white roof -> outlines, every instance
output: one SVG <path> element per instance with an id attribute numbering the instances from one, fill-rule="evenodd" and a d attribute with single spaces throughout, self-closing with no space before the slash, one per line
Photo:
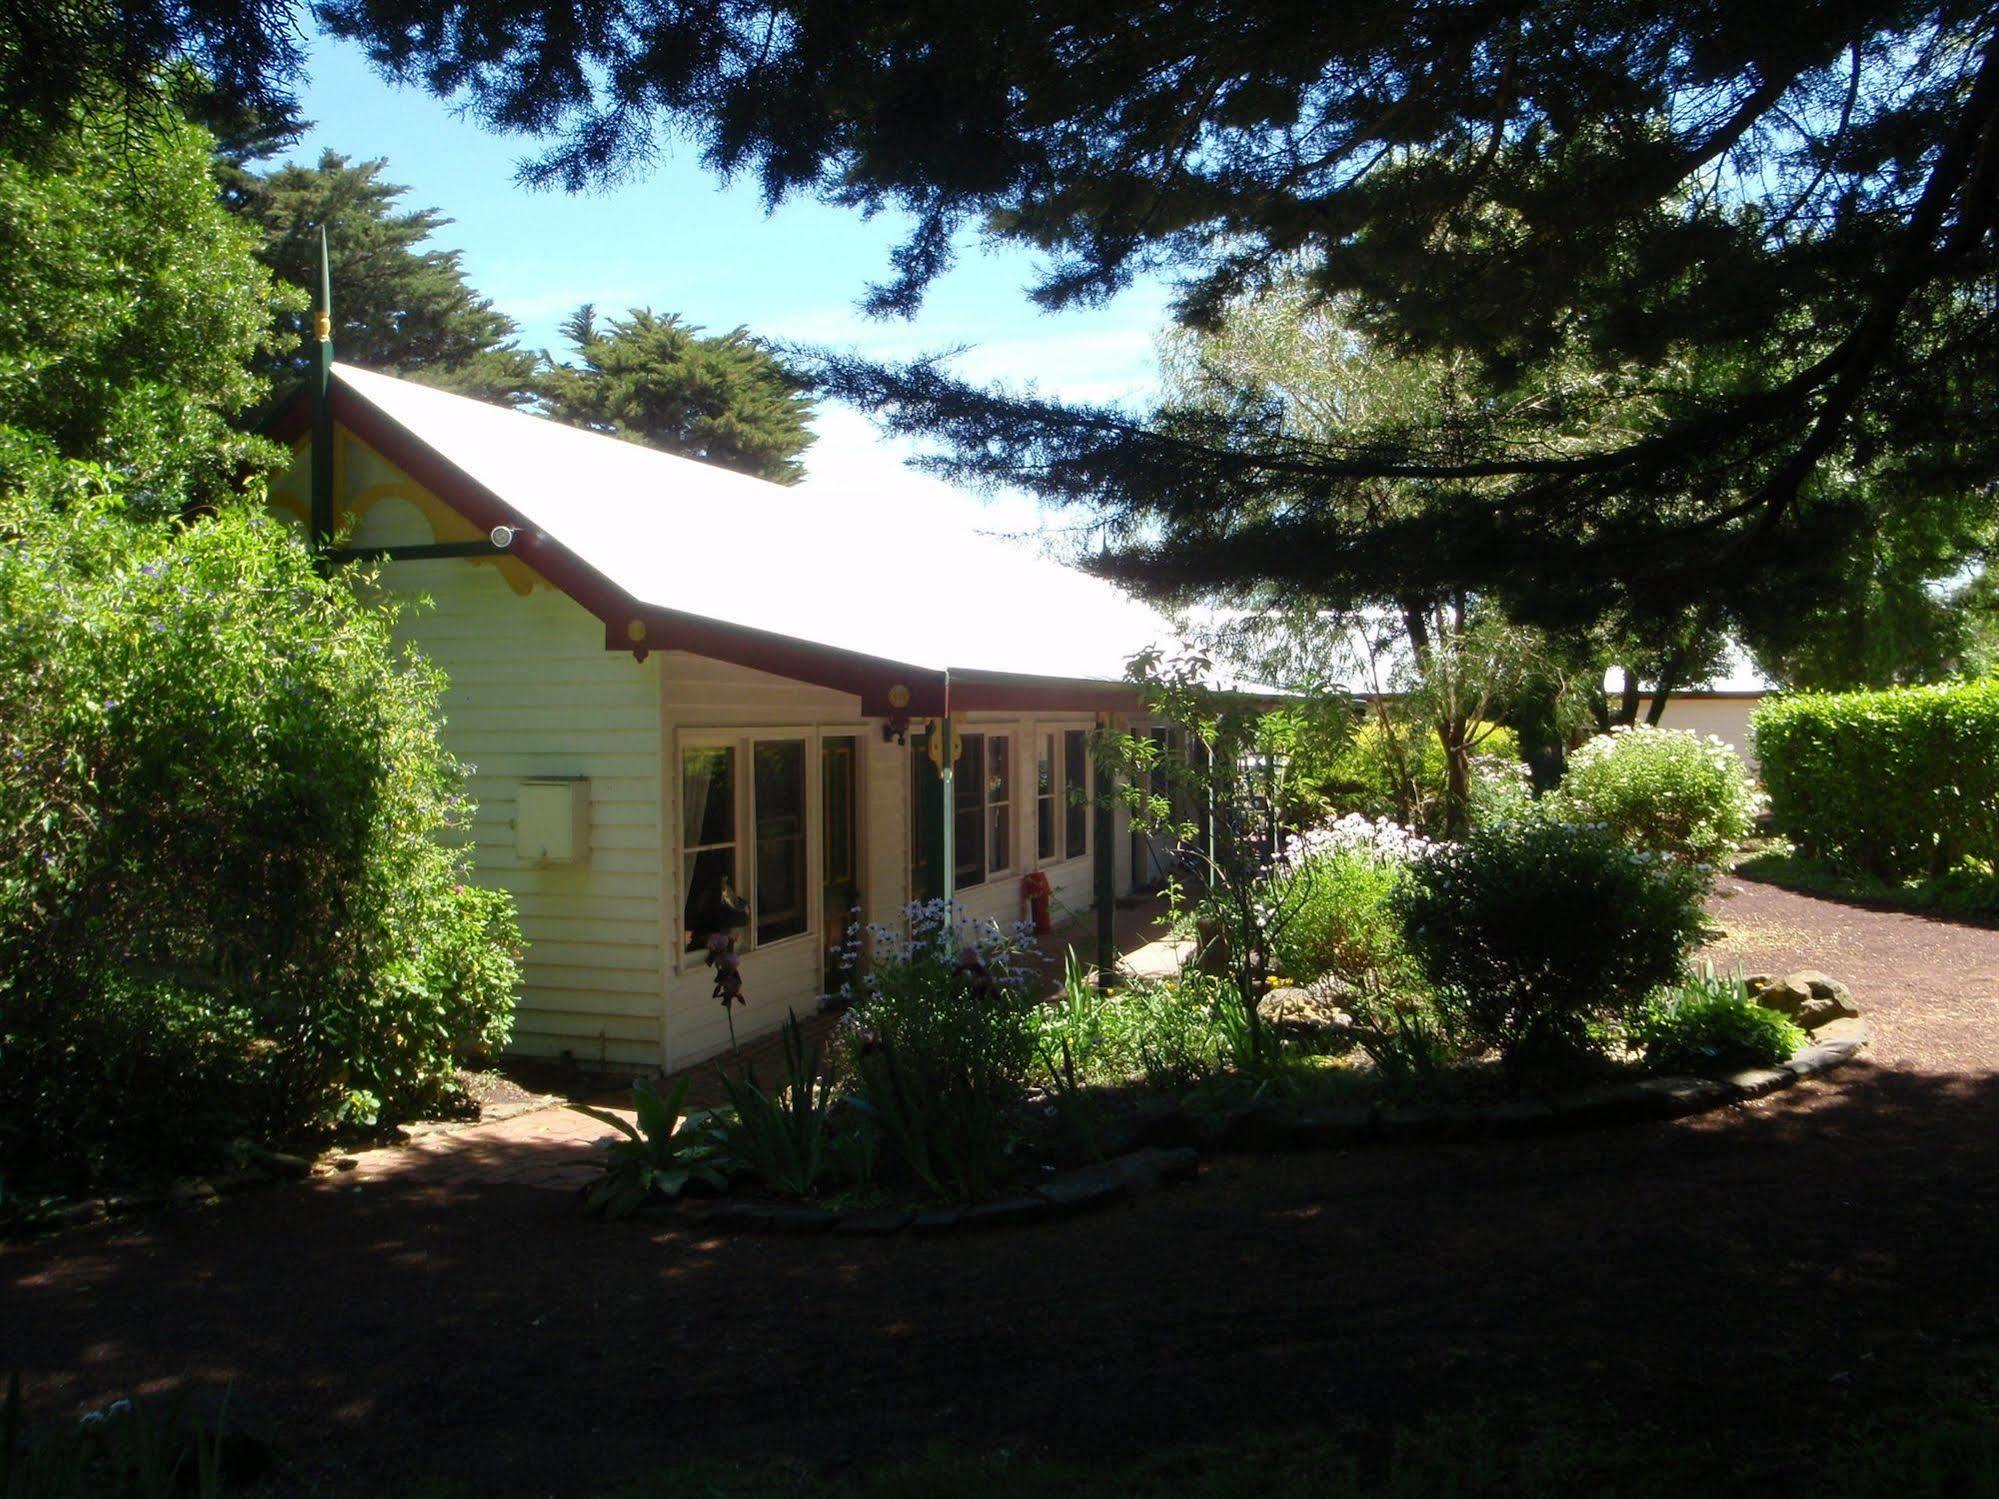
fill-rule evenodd
<path id="1" fill-rule="evenodd" d="M 641 603 L 923 667 L 1117 681 L 1132 654 L 1172 636 L 1164 617 L 1111 585 L 1011 542 L 979 533 L 972 502 L 954 494 L 921 504 L 813 476 L 791 488 L 341 363 L 336 380 L 515 510 L 529 529 L 553 540 Z"/>

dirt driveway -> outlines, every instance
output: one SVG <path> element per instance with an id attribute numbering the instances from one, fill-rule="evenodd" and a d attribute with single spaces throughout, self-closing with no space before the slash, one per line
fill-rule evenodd
<path id="1" fill-rule="evenodd" d="M 699 1455 L 790 1453 L 829 1461 L 946 1441 L 1111 1449 L 1214 1432 L 1423 1411 L 1522 1389 L 1712 1428 L 1779 1420 L 1837 1422 L 1911 1380 L 1951 1345 L 1993 1337 L 1999 1318 L 1999 932 L 1835 905 L 1763 886 L 1740 886 L 1716 908 L 1730 932 L 1715 955 L 1754 968 L 1820 967 L 1849 982 L 1877 1031 L 1868 1058 L 1822 1081 L 1698 1120 L 1545 1141 L 1210 1160 L 1200 1183 L 1099 1216 L 958 1241 L 720 1238 L 586 1221 L 563 1195 L 518 1184 L 336 1183 L 250 1195 L 210 1210 L 107 1226 L 0 1251 L 0 1367 L 20 1367 L 37 1412 L 73 1411 L 133 1388 L 232 1383 L 244 1422 L 281 1447 L 295 1492 L 389 1493 L 424 1475 L 461 1478 L 488 1494 L 585 1493 L 659 1462 Z"/>

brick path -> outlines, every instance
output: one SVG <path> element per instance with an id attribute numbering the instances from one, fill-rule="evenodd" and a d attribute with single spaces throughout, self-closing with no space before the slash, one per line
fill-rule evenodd
<path id="1" fill-rule="evenodd" d="M 358 1152 L 324 1181 L 337 1187 L 387 1181 L 445 1187 L 469 1184 L 514 1183 L 567 1193 L 594 1178 L 599 1168 L 598 1143 L 613 1134 L 608 1126 L 567 1106 L 569 1100 L 552 1098 L 546 1105 L 496 1120 L 427 1129 L 405 1144 Z M 1150 903 L 1117 912 L 1116 931 L 1123 969 L 1149 977 L 1177 970 L 1177 949 L 1164 937 L 1158 906 Z M 712 1107 L 720 1102 L 719 1066 L 752 1065 L 766 1082 L 782 1076 L 781 1034 L 774 1032 L 746 1043 L 736 1055 L 708 1060 L 664 1080 L 662 1090 L 685 1077 L 689 1083 L 687 1107 Z M 1065 951 L 1072 946 L 1080 957 L 1095 946 L 1094 917 L 1087 914 L 1037 941 L 1058 984 Z M 576 1100 L 632 1119 L 625 1088 L 583 1092 Z M 835 1017 L 814 1015 L 801 1023 L 807 1042 L 822 1041 L 830 1033 Z"/>

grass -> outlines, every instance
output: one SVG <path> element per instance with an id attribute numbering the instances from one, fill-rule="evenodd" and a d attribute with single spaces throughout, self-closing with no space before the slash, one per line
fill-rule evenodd
<path id="1" fill-rule="evenodd" d="M 1786 840 L 1776 839 L 1768 846 L 1735 864 L 1737 876 L 1812 895 L 1901 910 L 1947 916 L 1981 924 L 1999 925 L 1999 872 L 1981 861 L 1969 860 L 1943 877 L 1928 877 L 1896 883 L 1865 875 L 1843 875 L 1798 855 Z"/>

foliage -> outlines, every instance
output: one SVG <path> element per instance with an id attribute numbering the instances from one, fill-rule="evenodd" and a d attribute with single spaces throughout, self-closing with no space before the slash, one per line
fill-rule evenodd
<path id="1" fill-rule="evenodd" d="M 1778 839 L 1735 866 L 1740 876 L 1838 900 L 1847 900 L 1987 922 L 1999 920 L 1999 871 L 1987 860 L 1967 858 L 1940 876 L 1891 881 L 1868 875 L 1841 875 L 1796 854 L 1786 839 Z"/>
<path id="2" fill-rule="evenodd" d="M 0 513 L 0 795 L 0 1171 L 72 1183 L 122 1161 L 168 1165 L 211 1119 L 280 1134 L 342 1117 L 408 1116 L 452 1088 L 455 1056 L 499 1044 L 509 1034 L 521 943 L 508 896 L 465 886 L 466 853 L 439 840 L 468 821 L 460 765 L 438 745 L 437 672 L 393 643 L 391 616 L 354 576 L 322 577 L 289 530 L 242 503 L 181 529 L 133 520 L 111 475 L 12 445 Z"/>
<path id="3" fill-rule="evenodd" d="M 1516 1084 L 1527 1066 L 1572 1064 L 1598 1049 L 1598 1026 L 1626 1018 L 1652 989 L 1676 976 L 1702 927 L 1702 888 L 1689 870 L 1625 848 L 1608 830 L 1535 818 L 1474 829 L 1462 845 L 1439 847 L 1414 864 L 1396 899 L 1408 945 L 1447 1023 L 1469 1043 L 1495 1049 Z"/>
<path id="4" fill-rule="evenodd" d="M 673 314 L 657 315 L 649 308 L 633 308 L 625 318 L 599 322 L 587 303 L 562 325 L 578 364 L 549 363 L 537 387 L 550 415 L 557 420 L 782 483 L 793 484 L 805 476 L 800 457 L 813 440 L 809 386 L 745 327 L 710 336 Z"/>
<path id="5" fill-rule="evenodd" d="M 218 1499 L 236 1469 L 228 1463 L 221 1418 L 208 1430 L 188 1420 L 185 1391 L 159 1410 L 145 1401 L 121 1400 L 31 1444 L 23 1440 L 22 1401 L 19 1374 L 12 1374 L 0 1410 L 0 1499 Z"/>
<path id="6" fill-rule="evenodd" d="M 1999 678 L 1950 685 L 1848 694 L 1797 694 L 1764 700 L 1751 719 L 1757 754 L 1777 825 L 1806 857 L 1839 872 L 1898 882 L 1920 876 L 1943 877 L 1968 858 L 1999 862 Z"/>
<path id="7" fill-rule="evenodd" d="M 1371 709 L 1369 719 L 1357 728 L 1346 754 L 1335 761 L 1321 784 L 1326 803 L 1337 811 L 1424 829 L 1440 837 L 1446 832 L 1447 806 L 1451 794 L 1448 756 L 1432 725 L 1419 716 L 1419 711 L 1399 704 L 1383 704 Z M 1509 728 L 1478 719 L 1466 726 L 1463 740 L 1466 750 L 1465 817 L 1477 815 L 1476 799 L 1485 794 L 1488 803 L 1506 797 L 1497 768 L 1483 775 L 1476 769 L 1478 761 L 1494 761 L 1501 765 L 1518 765 L 1516 738 Z"/>
<path id="8" fill-rule="evenodd" d="M 711 1115 L 683 1110 L 690 1081 L 683 1076 L 664 1097 L 643 1079 L 632 1084 L 635 1121 L 629 1123 L 618 1114 L 575 1103 L 569 1107 L 616 1129 L 622 1137 L 606 1142 L 603 1174 L 585 1190 L 585 1207 L 612 1219 L 629 1217 L 650 1201 L 676 1199 L 696 1183 L 718 1193 L 727 1187 L 724 1150 Z"/>
<path id="9" fill-rule="evenodd" d="M 722 1084 L 734 1117 L 721 1118 L 722 1137 L 730 1158 L 750 1170 L 767 1188 L 797 1196 L 809 1196 L 830 1173 L 836 1162 L 832 1113 L 835 1097 L 835 1073 L 831 1065 L 823 1066 L 820 1045 L 806 1045 L 794 1013 L 788 1017 L 781 1033 L 785 1064 L 785 1083 L 775 1094 L 766 1092 L 758 1083 L 753 1068 L 746 1065 L 737 1078 L 722 1073 Z"/>
<path id="10" fill-rule="evenodd" d="M 1007 928 L 968 917 L 951 904 L 930 900 L 906 908 L 904 930 L 879 924 L 852 934 L 844 965 L 860 973 L 842 995 L 851 1005 L 838 1034 L 857 1103 L 878 1128 L 891 1157 L 932 1191 L 971 1199 L 989 1191 L 1005 1165 L 1001 1112 L 1020 1097 L 1035 1060 L 1033 969 L 1039 957 L 1025 924 Z"/>
<path id="11" fill-rule="evenodd" d="M 1273 881 L 1292 887 L 1296 913 L 1272 945 L 1277 969 L 1296 984 L 1309 985 L 1329 975 L 1364 997 L 1382 1001 L 1414 990 L 1420 981 L 1403 939 L 1394 899 L 1412 864 L 1436 846 L 1393 823 L 1350 815 L 1332 824 L 1292 837 Z"/>
<path id="12" fill-rule="evenodd" d="M 325 230 L 333 295 L 333 346 L 343 360 L 486 400 L 520 405 L 534 396 L 537 358 L 515 345 L 516 325 L 467 283 L 460 251 L 423 247 L 451 221 L 434 208 L 404 209 L 399 204 L 408 188 L 384 179 L 385 160 L 353 161 L 328 149 L 314 166 L 286 165 L 254 178 L 243 209 L 261 229 L 261 256 L 279 281 L 301 292 L 262 367 L 281 382 L 304 376 L 316 358 L 316 339 L 304 297 L 320 287 L 320 230 Z"/>
<path id="13" fill-rule="evenodd" d="M 1594 738 L 1573 753 L 1551 809 L 1554 816 L 1609 827 L 1629 848 L 1717 872 L 1752 835 L 1761 800 L 1749 771 L 1739 755 L 1718 737 L 1647 726 L 1619 729 Z"/>
<path id="14" fill-rule="evenodd" d="M 234 492 L 240 467 L 277 458 L 276 448 L 241 434 L 231 422 L 263 395 L 264 386 L 249 370 L 276 312 L 299 302 L 277 287 L 256 259 L 257 236 L 218 203 L 206 132 L 168 115 L 148 130 L 118 111 L 93 110 L 40 150 L 23 154 L 11 135 L 0 146 L 0 426 L 41 436 L 63 457 L 101 462 L 120 474 L 123 490 L 136 507 L 167 512 Z"/>
<path id="15" fill-rule="evenodd" d="M 1312 805 L 1300 768 L 1286 753 L 1300 740 L 1300 721 L 1307 721 L 1321 757 L 1352 727 L 1342 696 L 1306 693 L 1297 704 L 1275 713 L 1245 694 L 1219 690 L 1210 683 L 1214 662 L 1198 650 L 1171 657 L 1149 650 L 1130 661 L 1127 674 L 1142 692 L 1152 719 L 1175 726 L 1183 738 L 1177 750 L 1144 733 L 1112 733 L 1099 738 L 1100 782 L 1115 783 L 1136 831 L 1174 836 L 1199 873 L 1193 911 L 1214 933 L 1199 961 L 1231 986 L 1243 1041 L 1252 1056 L 1261 1052 L 1264 1038 L 1258 1008 L 1267 987 L 1273 948 L 1295 913 L 1295 891 L 1270 879 L 1284 833 L 1284 809 Z M 1200 809 L 1206 826 L 1194 821 L 1193 810 Z"/>
<path id="16" fill-rule="evenodd" d="M 1739 973 L 1729 978 L 1719 978 L 1709 963 L 1648 1000 L 1634 1019 L 1630 1036 L 1654 1071 L 1716 1073 L 1777 1064 L 1787 1059 L 1808 1040 L 1804 1031 L 1786 1016 L 1755 1003 Z"/>

